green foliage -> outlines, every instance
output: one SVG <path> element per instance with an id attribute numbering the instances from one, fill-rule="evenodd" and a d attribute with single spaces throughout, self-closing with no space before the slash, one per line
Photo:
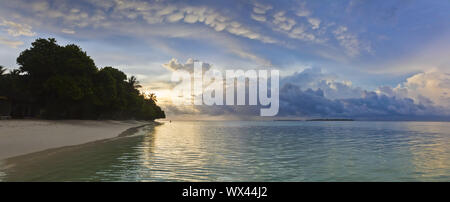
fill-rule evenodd
<path id="1" fill-rule="evenodd" d="M 152 120 L 165 117 L 164 111 L 156 105 L 156 100 L 147 99 L 136 89 L 141 87 L 134 76 L 127 78 L 126 74 L 112 67 L 98 69 L 92 59 L 79 47 L 73 44 L 64 46 L 58 45 L 55 39 L 37 39 L 30 49 L 23 51 L 17 59 L 20 68 L 5 74 L 5 67 L 0 66 L 0 96 L 6 96 L 13 104 L 12 116 L 18 117 L 31 116 L 52 119 L 129 119 Z"/>

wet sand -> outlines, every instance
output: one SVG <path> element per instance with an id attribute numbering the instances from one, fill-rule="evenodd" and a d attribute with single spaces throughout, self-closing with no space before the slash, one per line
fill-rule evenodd
<path id="1" fill-rule="evenodd" d="M 161 125 L 159 122 L 151 122 L 147 124 L 127 129 L 115 137 L 106 139 L 99 140 L 77 145 L 54 148 L 41 151 L 0 160 L 0 182 L 5 181 L 25 182 L 32 181 L 50 182 L 53 181 L 120 181 L 120 178 L 113 178 L 109 180 L 102 180 L 102 171 L 106 170 L 112 173 L 119 168 L 113 166 L 119 164 L 122 155 L 128 152 L 132 148 L 136 147 L 143 139 L 149 139 L 148 134 L 152 134 L 156 126 Z"/>
<path id="2" fill-rule="evenodd" d="M 124 132 L 131 128 L 149 124 L 151 122 L 131 121 L 92 121 L 70 120 L 58 121 L 36 120 L 2 120 L 0 123 L 0 160 L 50 149 L 68 146 L 72 146 L 111 138 L 126 134 Z"/>

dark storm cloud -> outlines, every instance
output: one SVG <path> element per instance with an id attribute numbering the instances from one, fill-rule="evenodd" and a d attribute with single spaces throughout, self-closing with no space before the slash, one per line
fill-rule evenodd
<path id="1" fill-rule="evenodd" d="M 338 81 L 336 76 L 324 73 L 319 68 L 313 68 L 285 77 L 280 80 L 280 107 L 277 117 L 288 117 L 309 118 L 313 117 L 328 118 L 347 118 L 381 120 L 447 120 L 449 117 L 449 112 L 445 108 L 432 105 L 433 103 L 419 102 L 407 97 L 399 97 L 394 94 L 378 93 L 371 91 L 362 90 L 361 88 L 354 87 L 344 81 Z M 200 106 L 194 106 L 198 113 L 210 115 L 258 116 L 260 108 L 268 106 L 207 106 L 204 105 Z"/>
<path id="2" fill-rule="evenodd" d="M 416 104 L 412 99 L 404 98 L 389 97 L 385 95 L 380 95 L 374 92 L 364 92 L 362 97 L 358 98 L 340 99 L 331 100 L 325 97 L 322 89 L 314 90 L 310 89 L 302 90 L 298 86 L 287 83 L 280 89 L 280 112 L 278 116 L 320 117 L 326 117 L 331 118 L 335 117 L 350 118 L 375 119 L 384 120 L 429 120 L 448 119 L 448 114 L 442 108 L 431 106 L 427 106 L 420 104 Z"/>

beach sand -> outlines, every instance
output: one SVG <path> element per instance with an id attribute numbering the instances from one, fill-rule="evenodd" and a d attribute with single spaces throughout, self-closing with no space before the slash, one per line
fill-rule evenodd
<path id="1" fill-rule="evenodd" d="M 112 138 L 116 137 L 128 129 L 148 124 L 150 122 L 130 121 L 95 121 L 73 120 L 54 121 L 40 120 L 0 120 L 0 160 L 17 156 L 54 148 L 77 145 L 100 140 Z"/>

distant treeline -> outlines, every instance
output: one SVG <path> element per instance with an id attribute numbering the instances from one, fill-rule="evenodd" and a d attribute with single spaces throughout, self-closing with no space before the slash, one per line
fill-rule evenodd
<path id="1" fill-rule="evenodd" d="M 17 59 L 18 69 L 6 72 L 4 67 L 0 67 L 0 103 L 3 109 L 3 115 L 9 115 L 15 118 L 30 117 L 50 119 L 127 119 L 152 120 L 165 117 L 164 111 L 156 104 L 155 96 L 146 97 L 136 89 L 140 87 L 138 82 L 134 76 L 128 78 L 122 71 L 111 67 L 97 68 L 93 60 L 78 46 L 73 44 L 64 46 L 58 45 L 55 39 L 50 39 L 38 39 L 32 43 L 32 47 L 22 52 Z"/>

